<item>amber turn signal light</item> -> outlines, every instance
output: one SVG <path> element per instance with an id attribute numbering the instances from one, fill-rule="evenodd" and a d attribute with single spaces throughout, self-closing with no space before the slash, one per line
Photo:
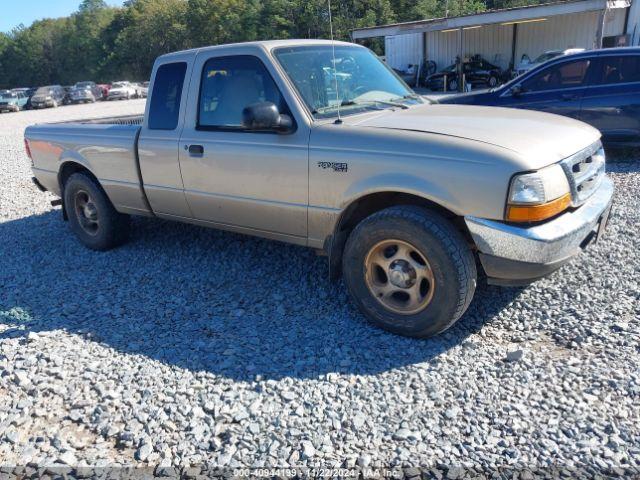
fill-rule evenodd
<path id="1" fill-rule="evenodd" d="M 571 195 L 568 193 L 550 202 L 539 205 L 509 205 L 507 208 L 506 220 L 514 222 L 535 222 L 544 220 L 554 216 L 563 211 L 571 204 Z"/>

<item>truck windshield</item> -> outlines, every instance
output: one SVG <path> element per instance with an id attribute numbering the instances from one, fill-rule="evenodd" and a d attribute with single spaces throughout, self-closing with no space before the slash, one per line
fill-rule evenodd
<path id="1" fill-rule="evenodd" d="M 340 45 L 335 45 L 335 67 L 334 69 L 332 45 L 314 45 L 313 46 L 283 47 L 275 50 L 275 55 L 313 115 L 320 118 L 336 116 L 339 107 L 342 114 L 359 113 L 364 109 L 387 108 L 391 106 L 403 106 L 407 102 L 418 103 L 424 102 L 400 80 L 379 58 L 366 48 Z"/>

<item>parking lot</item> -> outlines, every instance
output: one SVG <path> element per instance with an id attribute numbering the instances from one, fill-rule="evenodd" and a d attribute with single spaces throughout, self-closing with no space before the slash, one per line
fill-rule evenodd
<path id="1" fill-rule="evenodd" d="M 303 248 L 193 226 L 148 219 L 135 219 L 131 243 L 103 254 L 82 248 L 63 222 L 60 207 L 50 207 L 51 195 L 39 192 L 31 182 L 30 162 L 23 149 L 23 130 L 28 124 L 143 112 L 144 99 L 0 115 L 0 458 L 8 470 L 13 465 L 104 467 L 118 465 L 250 467 L 315 465 L 325 467 L 402 467 L 407 478 L 421 474 L 410 467 L 439 469 L 451 479 L 490 469 L 572 477 L 607 473 L 629 477 L 640 474 L 640 250 L 640 152 L 607 166 L 618 189 L 606 237 L 579 260 L 525 289 L 480 286 L 467 313 L 451 330 L 431 340 L 414 340 L 391 335 L 367 324 L 348 299 L 342 284 L 330 284 L 326 260 Z"/>

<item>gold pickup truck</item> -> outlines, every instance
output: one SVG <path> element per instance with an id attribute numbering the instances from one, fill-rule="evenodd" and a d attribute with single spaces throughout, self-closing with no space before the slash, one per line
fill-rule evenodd
<path id="1" fill-rule="evenodd" d="M 108 250 L 126 241 L 130 215 L 158 217 L 244 233 L 311 247 L 327 255 L 332 279 L 342 275 L 354 302 L 374 324 L 399 334 L 424 338 L 444 331 L 465 312 L 474 295 L 478 265 L 492 284 L 522 285 L 555 271 L 603 233 L 612 199 L 613 183 L 605 176 L 605 157 L 597 130 L 581 122 L 549 114 L 510 109 L 434 104 L 412 92 L 380 59 L 364 47 L 348 43 L 311 40 L 256 42 L 203 48 L 163 55 L 155 63 L 144 116 L 110 118 L 83 122 L 37 125 L 26 128 L 25 144 L 32 161 L 36 185 L 61 197 L 64 217 L 81 243 L 94 250 Z"/>

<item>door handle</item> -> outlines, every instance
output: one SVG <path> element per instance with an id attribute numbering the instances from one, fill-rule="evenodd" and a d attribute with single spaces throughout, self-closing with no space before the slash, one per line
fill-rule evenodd
<path id="1" fill-rule="evenodd" d="M 576 100 L 578 99 L 578 95 L 572 94 L 564 94 L 560 97 L 565 101 Z"/>
<path id="2" fill-rule="evenodd" d="M 188 147 L 188 151 L 190 155 L 191 156 L 202 156 L 204 153 L 204 147 L 201 145 L 191 145 Z"/>

